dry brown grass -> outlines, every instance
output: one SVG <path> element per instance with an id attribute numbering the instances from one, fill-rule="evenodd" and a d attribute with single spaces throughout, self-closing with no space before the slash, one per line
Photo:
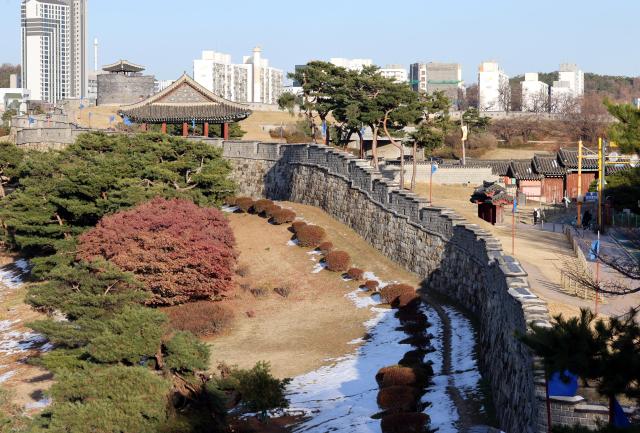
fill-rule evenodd
<path id="1" fill-rule="evenodd" d="M 209 336 L 218 334 L 227 328 L 233 320 L 233 312 L 219 303 L 208 301 L 201 301 L 197 302 L 189 303 L 163 309 L 162 311 L 166 313 L 170 321 L 170 326 L 174 329 L 182 331 L 188 331 L 198 336 Z"/>

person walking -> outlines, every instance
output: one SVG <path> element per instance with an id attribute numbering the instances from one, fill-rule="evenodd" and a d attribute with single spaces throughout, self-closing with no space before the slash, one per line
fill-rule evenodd
<path id="1" fill-rule="evenodd" d="M 538 221 L 539 214 L 538 213 L 538 208 L 534 208 L 533 213 L 534 226 L 535 225 L 537 225 Z"/>
<path id="2" fill-rule="evenodd" d="M 592 216 L 589 210 L 587 208 L 584 213 L 583 215 L 582 222 L 583 229 L 587 230 L 590 226 L 590 224 L 592 217 Z"/>

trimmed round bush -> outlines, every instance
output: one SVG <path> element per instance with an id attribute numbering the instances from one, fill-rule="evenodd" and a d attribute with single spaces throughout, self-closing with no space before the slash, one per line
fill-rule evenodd
<path id="1" fill-rule="evenodd" d="M 429 416 L 423 413 L 411 412 L 413 413 L 395 413 L 384 416 L 381 421 L 381 429 L 383 433 L 423 433 L 427 431 L 428 425 L 430 422 Z"/>
<path id="2" fill-rule="evenodd" d="M 325 256 L 325 260 L 328 270 L 335 272 L 344 272 L 348 270 L 350 265 L 351 259 L 348 253 L 341 251 L 331 251 Z"/>
<path id="3" fill-rule="evenodd" d="M 280 225 L 283 224 L 290 223 L 295 220 L 296 216 L 295 212 L 289 209 L 282 209 L 278 211 L 273 213 L 272 218 L 273 223 Z"/>
<path id="4" fill-rule="evenodd" d="M 168 317 L 172 328 L 181 331 L 187 331 L 201 337 L 214 335 L 219 333 L 229 326 L 234 316 L 232 311 L 216 302 L 206 301 L 199 301 L 166 308 L 162 310 Z"/>
<path id="5" fill-rule="evenodd" d="M 421 380 L 418 373 L 413 368 L 397 365 L 395 366 L 385 367 L 379 370 L 376 376 L 376 380 L 381 388 L 384 388 L 392 386 L 420 386 L 422 381 Z"/>
<path id="6" fill-rule="evenodd" d="M 348 268 L 347 275 L 348 277 L 354 280 L 358 281 L 362 279 L 364 274 L 364 270 L 357 268 L 353 267 L 349 269 Z"/>
<path id="7" fill-rule="evenodd" d="M 305 225 L 296 232 L 296 236 L 299 242 L 299 246 L 304 247 L 309 247 L 316 248 L 322 242 L 326 235 L 325 229 L 315 225 Z"/>
<path id="8" fill-rule="evenodd" d="M 251 209 L 254 204 L 254 200 L 252 198 L 248 197 L 241 197 L 236 199 L 236 204 L 242 212 L 248 213 Z"/>
<path id="9" fill-rule="evenodd" d="M 334 247 L 333 243 L 329 241 L 324 241 L 326 242 L 322 242 L 318 247 L 318 250 L 323 254 L 325 255 L 334 249 Z"/>
<path id="10" fill-rule="evenodd" d="M 400 308 L 407 305 L 413 300 L 418 298 L 414 287 L 406 284 L 392 284 L 380 289 L 380 294 L 384 302 L 394 307 Z"/>
<path id="11" fill-rule="evenodd" d="M 419 392 L 416 388 L 408 386 L 391 386 L 386 388 L 382 388 L 379 392 L 377 398 L 378 406 L 384 410 L 387 410 L 395 412 L 412 412 L 416 410 L 417 400 L 419 396 Z"/>
<path id="12" fill-rule="evenodd" d="M 253 209 L 254 213 L 260 215 L 264 214 L 266 207 L 274 204 L 273 201 L 266 199 L 258 199 L 253 205 Z"/>
<path id="13" fill-rule="evenodd" d="M 379 282 L 375 280 L 367 280 L 363 285 L 364 288 L 369 291 L 373 291 L 377 290 L 379 286 Z"/>
<path id="14" fill-rule="evenodd" d="M 291 226 L 293 233 L 297 233 L 301 228 L 307 226 L 307 223 L 303 221 L 294 221 Z"/>
<path id="15" fill-rule="evenodd" d="M 274 214 L 282 209 L 279 205 L 273 204 L 266 206 L 263 213 L 268 218 L 272 218 Z"/>
<path id="16" fill-rule="evenodd" d="M 234 206 L 236 205 L 237 197 L 233 196 L 232 196 L 225 198 L 225 204 L 227 204 L 229 206 Z"/>

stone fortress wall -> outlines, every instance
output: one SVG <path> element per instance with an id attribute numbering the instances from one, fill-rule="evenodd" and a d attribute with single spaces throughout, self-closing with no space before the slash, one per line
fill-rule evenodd
<path id="1" fill-rule="evenodd" d="M 503 252 L 499 242 L 479 226 L 467 222 L 450 210 L 434 206 L 411 193 L 400 191 L 397 183 L 385 179 L 364 161 L 328 147 L 319 145 L 287 145 L 252 142 L 213 141 L 223 148 L 223 154 L 234 166 L 234 176 L 242 194 L 298 202 L 319 207 L 354 230 L 372 245 L 391 259 L 424 278 L 425 286 L 454 300 L 470 311 L 477 318 L 481 366 L 484 376 L 488 379 L 501 428 L 510 433 L 546 432 L 546 406 L 544 400 L 544 379 L 541 371 L 535 369 L 534 360 L 529 350 L 517 340 L 516 333 L 525 333 L 530 322 L 549 326 L 547 305 L 530 291 L 526 273 L 517 261 Z"/>
<path id="2" fill-rule="evenodd" d="M 155 77 L 150 75 L 137 75 L 131 76 L 119 74 L 101 74 L 97 76 L 97 105 L 121 105 L 137 103 L 149 97 L 154 93 L 155 83 Z"/>

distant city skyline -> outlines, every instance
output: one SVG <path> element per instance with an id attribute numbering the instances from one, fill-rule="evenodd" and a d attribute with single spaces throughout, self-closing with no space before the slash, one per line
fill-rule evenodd
<path id="1" fill-rule="evenodd" d="M 193 60 L 204 50 L 222 51 L 238 59 L 251 47 L 259 45 L 274 67 L 290 72 L 295 66 L 314 59 L 327 60 L 332 57 L 372 58 L 376 65 L 401 64 L 408 69 L 411 63 L 428 61 L 461 63 L 464 82 L 468 85 L 477 81 L 478 67 L 482 61 L 496 60 L 510 77 L 528 72 L 548 72 L 557 70 L 560 63 L 577 63 L 584 71 L 610 75 L 640 76 L 640 59 L 623 40 L 637 25 L 640 3 L 627 0 L 611 0 L 604 9 L 596 0 L 538 1 L 533 7 L 509 0 L 460 0 L 457 8 L 443 2 L 429 2 L 422 0 L 401 0 L 383 9 L 372 7 L 371 1 L 355 0 L 350 2 L 327 0 L 311 10 L 301 8 L 300 3 L 288 0 L 231 2 L 192 0 L 182 3 L 180 8 L 159 7 L 158 2 L 113 0 L 109 1 L 89 0 L 89 42 L 98 37 L 100 42 L 99 65 L 123 58 L 146 66 L 148 71 L 159 79 L 175 79 L 185 72 L 192 74 Z M 0 63 L 20 63 L 20 0 L 0 0 Z M 91 47 L 86 48 L 93 58 Z M 92 57 L 88 62 L 92 70 Z"/>

